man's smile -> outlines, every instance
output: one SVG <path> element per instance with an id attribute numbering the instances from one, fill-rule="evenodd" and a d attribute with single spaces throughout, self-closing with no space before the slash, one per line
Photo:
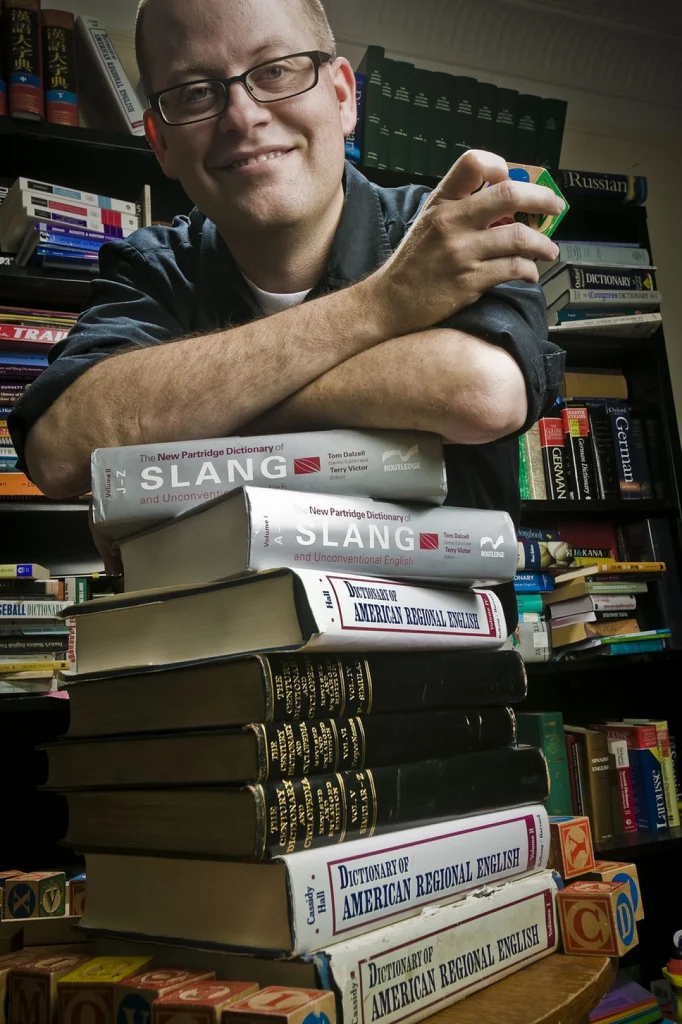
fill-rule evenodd
<path id="1" fill-rule="evenodd" d="M 231 171 L 243 171 L 248 169 L 250 171 L 254 168 L 262 169 L 263 165 L 273 163 L 289 155 L 293 150 L 289 148 L 272 149 L 255 151 L 241 155 L 218 166 L 220 170 Z"/>

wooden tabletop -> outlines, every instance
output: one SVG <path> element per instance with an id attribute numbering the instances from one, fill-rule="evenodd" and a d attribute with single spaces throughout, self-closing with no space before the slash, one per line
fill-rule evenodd
<path id="1" fill-rule="evenodd" d="M 428 1018 L 428 1024 L 587 1024 L 590 1012 L 609 990 L 615 974 L 611 961 L 606 957 L 554 954 Z"/>

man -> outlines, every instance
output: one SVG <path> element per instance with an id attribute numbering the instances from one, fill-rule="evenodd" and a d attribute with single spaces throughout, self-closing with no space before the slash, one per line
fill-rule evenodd
<path id="1" fill-rule="evenodd" d="M 335 54 L 333 37 L 319 0 L 141 0 L 136 31 L 137 56 L 151 108 L 146 115 L 147 134 L 165 174 L 180 181 L 198 209 L 169 228 L 143 229 L 127 241 L 106 245 L 87 311 L 11 416 L 12 436 L 28 473 L 47 495 L 63 498 L 89 489 L 89 452 L 100 447 L 259 432 L 341 427 L 414 428 L 440 432 L 448 443 L 449 503 L 519 511 L 517 434 L 549 409 L 562 376 L 563 354 L 546 340 L 544 305 L 533 259 L 552 260 L 558 250 L 550 240 L 512 219 L 515 212 L 556 213 L 564 205 L 549 190 L 508 180 L 503 160 L 485 152 L 466 153 L 430 197 L 426 188 L 378 189 L 344 161 L 344 138 L 355 125 L 355 82 L 350 64 Z M 505 604 L 510 626 L 516 622 L 515 602 L 508 588 Z"/>

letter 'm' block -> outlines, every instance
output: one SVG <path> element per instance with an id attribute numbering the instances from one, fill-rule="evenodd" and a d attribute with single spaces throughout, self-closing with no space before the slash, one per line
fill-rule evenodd
<path id="1" fill-rule="evenodd" d="M 564 951 L 568 953 L 587 955 L 604 955 L 618 957 L 625 955 L 638 941 L 634 911 L 628 884 L 609 882 L 577 881 L 557 893 L 557 897 Z"/>
<path id="2" fill-rule="evenodd" d="M 113 1024 L 114 989 L 116 984 L 137 973 L 146 965 L 150 963 L 151 957 L 99 957 L 91 959 L 62 978 L 58 983 L 59 1017 L 60 1024 Z"/>
<path id="3" fill-rule="evenodd" d="M 11 970 L 33 962 L 46 954 L 23 950 L 0 957 L 0 1024 L 8 1024 L 7 1017 L 9 983 Z"/>
<path id="4" fill-rule="evenodd" d="M 54 955 L 38 957 L 29 962 L 11 969 L 10 974 L 8 1024 L 56 1024 L 58 1017 L 58 981 L 79 966 L 91 959 L 85 955 L 71 953 L 67 955 Z"/>
<path id="5" fill-rule="evenodd" d="M 131 976 L 115 986 L 114 995 L 114 1024 L 150 1024 L 153 1002 L 174 991 L 191 986 L 200 981 L 214 980 L 214 971 L 191 970 L 180 967 L 161 967 Z"/>
<path id="6" fill-rule="evenodd" d="M 258 991 L 258 984 L 243 982 L 209 981 L 200 982 L 165 995 L 154 1002 L 152 1009 L 152 1024 L 220 1024 L 222 1012 L 230 1005 Z"/>
<path id="7" fill-rule="evenodd" d="M 550 834 L 551 838 L 549 866 L 559 873 L 563 880 L 574 878 L 593 870 L 595 862 L 590 824 L 588 817 L 550 817 Z"/>
<path id="8" fill-rule="evenodd" d="M 26 919 L 65 916 L 65 876 L 63 872 L 35 872 L 13 876 L 4 883 L 4 917 L 8 919 Z"/>
<path id="9" fill-rule="evenodd" d="M 223 1013 L 222 1024 L 305 1024 L 335 1024 L 336 1018 L 335 998 L 332 992 L 275 986 L 270 986 L 230 1007 Z"/>
<path id="10" fill-rule="evenodd" d="M 596 860 L 594 870 L 587 875 L 588 880 L 623 883 L 629 887 L 630 897 L 633 904 L 636 922 L 644 919 L 643 906 L 637 868 L 634 863 L 630 863 Z"/>

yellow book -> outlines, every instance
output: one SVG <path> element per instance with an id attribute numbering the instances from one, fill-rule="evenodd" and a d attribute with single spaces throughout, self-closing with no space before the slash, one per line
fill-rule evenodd
<path id="1" fill-rule="evenodd" d="M 585 566 L 563 572 L 555 577 L 555 584 L 566 582 L 586 576 L 605 575 L 633 575 L 662 573 L 666 571 L 665 563 L 659 561 L 619 562 L 601 559 Z"/>
<path id="2" fill-rule="evenodd" d="M 18 662 L 9 660 L 7 661 L 0 661 L 0 675 L 29 672 L 46 672 L 65 671 L 69 669 L 70 663 L 68 659 L 64 660 L 42 661 L 29 662 L 25 661 Z"/>
<path id="3" fill-rule="evenodd" d="M 551 628 L 552 647 L 559 647 L 589 639 L 628 634 L 640 632 L 639 626 L 636 619 L 629 619 L 590 623 L 575 623 Z"/>

